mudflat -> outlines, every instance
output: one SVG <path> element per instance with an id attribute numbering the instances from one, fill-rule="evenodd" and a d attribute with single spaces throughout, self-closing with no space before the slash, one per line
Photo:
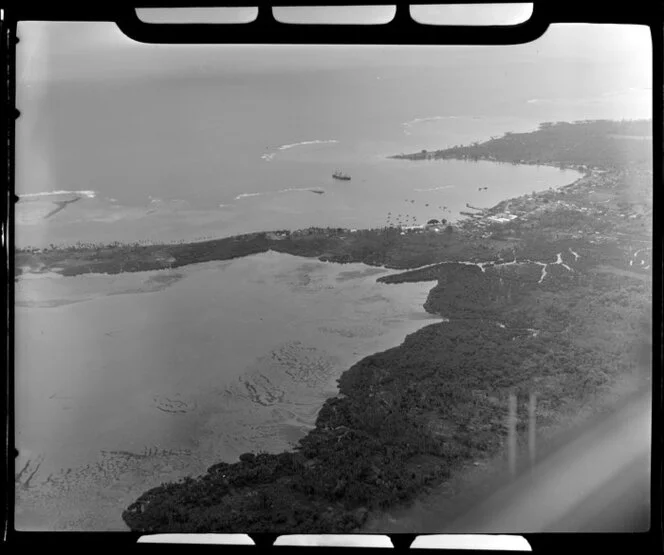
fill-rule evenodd
<path id="1" fill-rule="evenodd" d="M 212 463 L 235 460 L 246 451 L 286 451 L 313 426 L 318 412 L 326 399 L 336 394 L 336 381 L 343 371 L 367 355 L 398 345 L 410 333 L 437 320 L 422 309 L 431 285 L 427 282 L 390 285 L 375 280 L 394 271 L 357 264 L 334 264 L 269 251 L 231 261 L 196 264 L 178 269 L 108 275 L 94 273 L 65 278 L 56 274 L 24 275 L 16 285 L 16 373 L 18 472 L 24 469 L 17 487 L 17 528 L 24 529 L 126 530 L 120 514 L 127 503 L 148 488 L 203 471 Z"/>

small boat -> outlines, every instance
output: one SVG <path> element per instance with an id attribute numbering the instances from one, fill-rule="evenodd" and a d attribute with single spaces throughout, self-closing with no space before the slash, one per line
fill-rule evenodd
<path id="1" fill-rule="evenodd" d="M 342 180 L 346 180 L 348 181 L 352 179 L 349 175 L 345 174 L 338 170 L 333 173 L 332 177 L 336 179 Z"/>

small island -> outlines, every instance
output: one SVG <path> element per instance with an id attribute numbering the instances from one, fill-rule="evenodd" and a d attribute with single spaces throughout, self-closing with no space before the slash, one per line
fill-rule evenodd
<path id="1" fill-rule="evenodd" d="M 410 334 L 401 345 L 359 361 L 339 378 L 339 394 L 325 403 L 314 426 L 291 453 L 244 453 L 238 462 L 214 464 L 204 475 L 148 490 L 125 510 L 122 517 L 132 530 L 145 533 L 198 532 L 344 533 L 360 530 L 372 513 L 412 501 L 420 493 L 446 482 L 476 460 L 486 460 L 503 450 L 505 399 L 509 393 L 538 392 L 538 431 L 551 437 L 601 409 L 603 400 L 618 384 L 625 391 L 646 387 L 650 380 L 652 240 L 652 142 L 633 139 L 651 134 L 651 121 L 545 123 L 532 133 L 509 134 L 480 144 L 395 157 L 413 160 L 456 159 L 525 164 L 546 164 L 580 170 L 581 178 L 564 187 L 507 200 L 479 214 L 444 226 L 437 220 L 415 230 L 393 227 L 365 230 L 319 228 L 262 232 L 198 243 L 153 245 L 85 245 L 19 250 L 15 258 L 16 272 L 53 272 L 69 276 L 92 272 L 113 273 L 173 268 L 213 260 L 225 260 L 271 250 L 336 262 L 360 262 L 404 271 L 379 278 L 382 282 L 435 281 L 424 308 L 446 319 Z"/>

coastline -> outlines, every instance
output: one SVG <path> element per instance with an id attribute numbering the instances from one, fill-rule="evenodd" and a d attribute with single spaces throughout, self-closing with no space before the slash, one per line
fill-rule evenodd
<path id="1" fill-rule="evenodd" d="M 461 253 L 452 245 L 457 242 L 467 252 L 476 232 L 515 199 L 507 198 L 473 216 L 463 217 L 449 223 L 451 228 L 471 233 L 463 237 L 447 236 L 449 259 L 434 259 L 428 255 L 413 257 L 404 252 L 378 263 L 375 254 L 385 247 L 386 241 L 394 244 L 397 234 L 408 234 L 410 239 L 428 226 L 408 226 L 394 225 L 377 228 L 355 229 L 340 227 L 314 227 L 292 230 L 282 229 L 252 232 L 212 239 L 163 242 L 129 242 L 91 243 L 79 242 L 72 245 L 47 248 L 28 247 L 16 249 L 15 276 L 52 272 L 66 276 L 85 274 L 114 274 L 176 268 L 205 261 L 233 259 L 270 250 L 308 257 L 315 257 L 319 260 L 340 263 L 362 262 L 370 265 L 392 269 L 416 269 L 420 266 L 459 259 Z M 341 241 L 366 243 L 374 250 L 368 254 L 353 252 L 353 245 Z M 587 171 L 580 178 L 553 190 L 558 191 L 575 186 L 591 173 Z M 436 233 L 445 230 L 441 225 L 428 230 Z M 481 263 L 485 258 L 483 254 L 475 253 Z M 569 167 L 580 172 L 584 168 Z"/>
<path id="2" fill-rule="evenodd" d="M 467 461 L 501 450 L 501 405 L 508 390 L 544 389 L 551 399 L 540 419 L 543 428 L 554 428 L 565 407 L 603 387 L 627 368 L 625 359 L 612 344 L 647 336 L 637 327 L 621 338 L 593 326 L 601 311 L 617 312 L 613 304 L 593 309 L 592 299 L 622 299 L 613 292 L 616 283 L 623 283 L 640 299 L 635 308 L 618 304 L 619 319 L 630 322 L 648 297 L 644 282 L 616 272 L 599 273 L 599 261 L 616 270 L 647 278 L 649 265 L 626 257 L 622 243 L 613 241 L 618 228 L 647 236 L 648 213 L 633 219 L 617 205 L 616 194 L 623 168 L 597 169 L 556 190 L 502 201 L 481 216 L 461 221 L 451 231 L 386 229 L 350 231 L 341 229 L 259 233 L 168 248 L 128 246 L 59 251 L 23 254 L 30 267 L 76 275 L 103 269 L 110 273 L 183 266 L 194 261 L 224 260 L 272 250 L 337 262 L 359 262 L 403 271 L 383 280 L 389 283 L 437 280 L 424 307 L 427 312 L 449 316 L 450 322 L 432 324 L 408 336 L 401 345 L 367 357 L 346 371 L 339 380 L 340 395 L 325 402 L 315 426 L 294 453 L 243 455 L 238 463 L 213 465 L 202 478 L 148 491 L 126 510 L 123 517 L 134 531 L 172 531 L 158 515 L 188 498 L 185 530 L 206 521 L 216 531 L 355 531 L 366 522 L 370 512 L 407 501 L 429 486 L 446 480 Z M 208 497 L 213 486 L 220 491 L 213 495 L 213 505 L 228 511 L 228 516 L 209 520 L 200 498 Z M 610 362 L 596 346 L 579 345 L 577 339 L 597 333 L 596 342 L 621 359 Z M 581 360 L 586 380 L 559 371 L 569 359 Z M 586 196 L 600 190 L 609 197 L 610 205 L 587 201 Z M 510 221 L 495 221 L 490 218 L 507 212 L 519 214 Z M 562 359 L 549 351 L 554 344 L 566 353 Z M 601 374 L 595 368 L 611 363 L 612 372 Z M 446 367 L 446 379 L 440 382 L 435 370 Z M 521 333 L 522 328 L 542 330 L 537 336 Z M 463 359 L 473 349 L 480 354 L 470 362 Z M 588 313 L 577 322 L 569 316 Z M 100 253 L 108 258 L 98 263 Z M 436 390 L 439 399 L 429 397 Z"/>
<path id="3" fill-rule="evenodd" d="M 574 180 L 577 174 L 573 171 L 559 172 L 553 168 L 511 167 L 485 162 L 471 166 L 463 161 L 446 161 L 441 164 L 423 164 L 417 169 L 410 162 L 385 159 L 375 166 L 352 168 L 357 181 L 351 186 L 341 186 L 323 175 L 313 176 L 311 183 L 324 187 L 326 195 L 313 194 L 300 185 L 305 176 L 280 176 L 279 191 L 265 190 L 254 198 L 228 201 L 224 192 L 206 204 L 165 199 L 153 205 L 142 199 L 124 199 L 113 203 L 101 189 L 95 198 L 83 200 L 46 220 L 36 219 L 41 211 L 34 203 L 20 202 L 16 205 L 16 247 L 21 249 L 40 248 L 71 248 L 85 237 L 90 243 L 107 244 L 116 241 L 125 244 L 155 245 L 160 244 L 188 244 L 286 228 L 290 230 L 305 229 L 312 226 L 354 229 L 375 229 L 393 224 L 412 225 L 436 218 L 457 219 L 466 202 L 487 208 L 504 199 L 552 186 L 557 188 Z M 488 191 L 477 192 L 474 183 L 488 183 Z M 47 202 L 44 213 L 56 205 Z M 284 190 L 300 191 L 291 193 L 276 194 Z M 255 186 L 251 190 L 260 191 L 261 187 Z M 222 208 L 216 201 L 225 202 Z"/>

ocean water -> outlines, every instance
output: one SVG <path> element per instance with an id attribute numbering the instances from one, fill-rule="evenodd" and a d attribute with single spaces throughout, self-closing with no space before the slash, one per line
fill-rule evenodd
<path id="1" fill-rule="evenodd" d="M 328 52 L 310 47 L 313 62 L 288 64 L 281 57 L 276 68 L 258 62 L 274 53 L 268 46 L 247 51 L 229 45 L 218 58 L 191 52 L 176 72 L 162 55 L 149 75 L 94 77 L 18 83 L 17 105 L 23 114 L 17 124 L 16 191 L 23 199 L 17 206 L 17 245 L 122 240 L 176 241 L 279 228 L 295 228 L 311 225 L 365 227 L 397 223 L 422 223 L 431 218 L 454 220 L 467 203 L 489 207 L 502 199 L 571 182 L 577 174 L 553 169 L 456 162 L 416 163 L 386 159 L 387 155 L 465 144 L 512 132 L 534 130 L 541 121 L 649 116 L 647 78 L 625 65 L 564 60 L 527 59 L 520 49 L 499 57 L 499 51 L 427 51 L 420 66 L 414 53 L 391 66 L 389 53 L 374 52 L 365 64 L 316 67 L 314 53 L 323 60 Z M 349 183 L 335 180 L 330 176 L 337 168 L 353 176 Z M 53 202 L 78 198 L 82 198 L 53 214 Z M 42 196 L 28 196 L 52 191 L 90 192 Z M 243 65 L 231 63 L 236 48 Z"/>

